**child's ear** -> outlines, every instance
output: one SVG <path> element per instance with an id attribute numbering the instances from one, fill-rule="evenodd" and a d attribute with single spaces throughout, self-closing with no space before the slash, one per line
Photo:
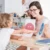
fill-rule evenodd
<path id="1" fill-rule="evenodd" d="M 8 27 L 10 27 L 10 23 L 8 23 Z"/>

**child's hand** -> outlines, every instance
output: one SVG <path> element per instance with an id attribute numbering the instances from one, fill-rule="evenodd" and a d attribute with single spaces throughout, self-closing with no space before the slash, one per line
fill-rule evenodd
<path id="1" fill-rule="evenodd" d="M 21 38 L 22 36 L 11 35 L 10 39 L 12 39 L 17 40 Z"/>

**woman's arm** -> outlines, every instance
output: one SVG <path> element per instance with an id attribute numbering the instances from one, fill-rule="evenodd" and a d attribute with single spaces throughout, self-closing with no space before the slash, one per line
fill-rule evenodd
<path id="1" fill-rule="evenodd" d="M 48 31 L 49 29 L 49 25 L 47 24 L 45 24 L 44 29 L 44 33 L 46 37 L 46 38 L 50 38 L 50 32 Z"/>

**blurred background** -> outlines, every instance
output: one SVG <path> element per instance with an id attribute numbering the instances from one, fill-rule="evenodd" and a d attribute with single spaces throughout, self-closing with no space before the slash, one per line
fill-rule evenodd
<path id="1" fill-rule="evenodd" d="M 12 13 L 16 13 L 20 16 L 22 16 L 27 9 L 28 11 L 28 5 L 33 1 L 37 1 L 35 0 L 0 0 L 0 12 Z M 43 11 L 43 15 L 47 17 L 49 20 L 50 18 L 50 0 L 38 0 L 41 4 Z"/>

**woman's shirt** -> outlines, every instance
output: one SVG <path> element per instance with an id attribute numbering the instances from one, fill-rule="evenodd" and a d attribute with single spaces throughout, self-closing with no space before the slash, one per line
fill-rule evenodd
<path id="1" fill-rule="evenodd" d="M 11 34 L 13 33 L 14 29 L 8 28 L 0 28 L 0 50 L 5 50 L 6 47 L 10 39 Z"/>
<path id="2" fill-rule="evenodd" d="M 36 30 L 40 31 L 40 29 L 43 22 L 45 24 L 43 25 L 48 24 L 49 21 L 48 18 L 44 17 L 41 21 L 36 22 Z M 48 30 L 49 30 L 49 29 L 48 28 Z"/>

